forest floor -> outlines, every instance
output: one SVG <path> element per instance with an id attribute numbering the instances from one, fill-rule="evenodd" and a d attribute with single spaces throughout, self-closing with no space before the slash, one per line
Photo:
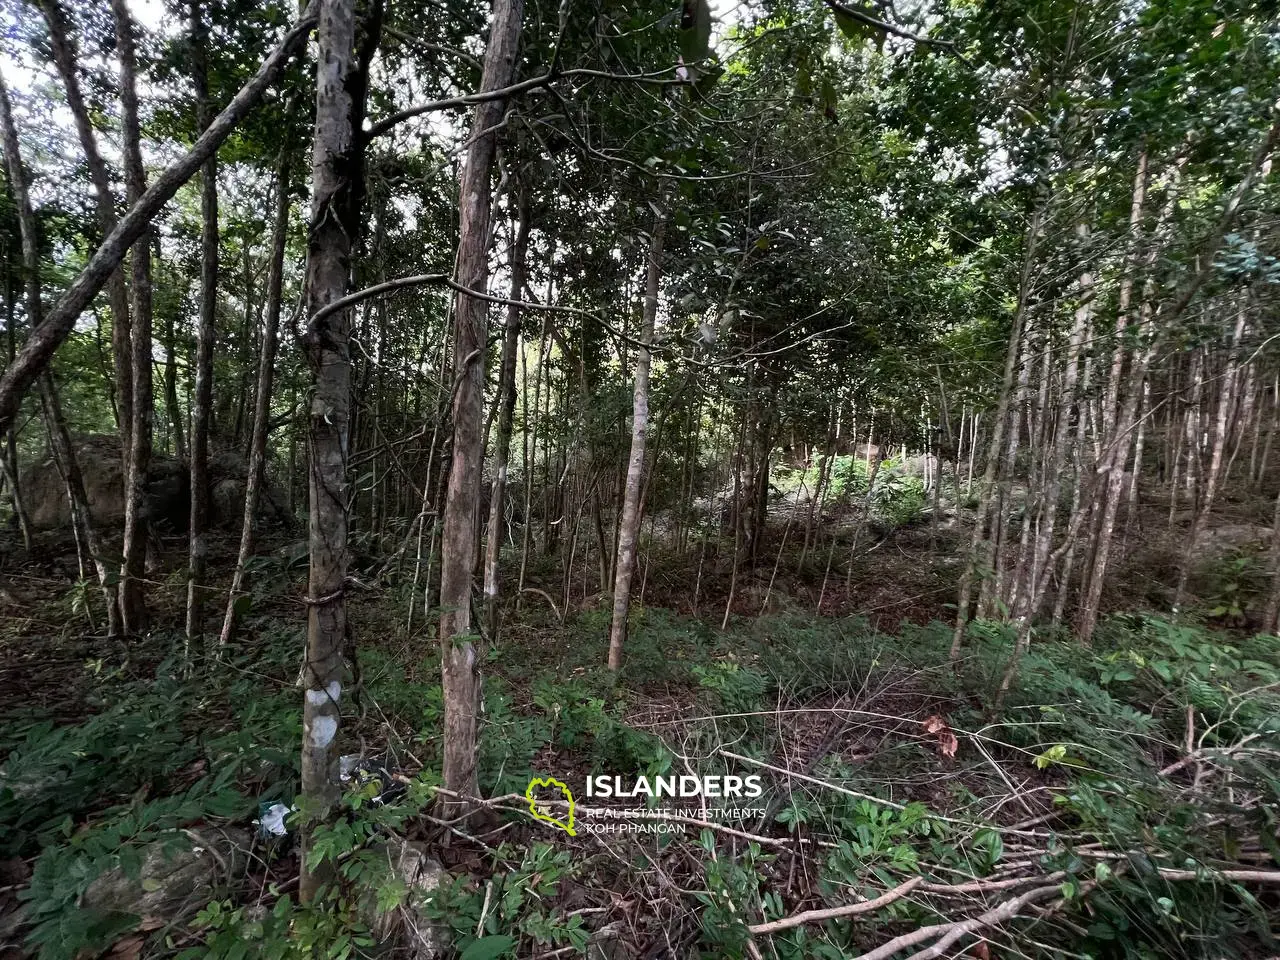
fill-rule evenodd
<path id="1" fill-rule="evenodd" d="M 340 827 L 321 836 L 344 881 L 323 908 L 298 906 L 296 826 L 277 837 L 257 824 L 295 796 L 302 719 L 298 677 L 305 559 L 282 537 L 257 562 L 254 601 L 234 648 L 220 659 L 185 649 L 179 632 L 184 594 L 179 541 L 169 541 L 151 596 L 157 629 L 145 640 L 106 641 L 87 620 L 96 598 L 73 586 L 75 559 L 52 537 L 32 557 L 3 565 L 0 690 L 0 957 L 378 955 L 492 957 L 859 957 L 898 935 L 937 928 L 903 949 L 993 955 L 1265 956 L 1276 952 L 1280 719 L 1280 661 L 1272 639 L 1250 635 L 1248 595 L 1261 589 L 1249 549 L 1257 531 L 1244 508 L 1216 527 L 1222 557 L 1198 579 L 1205 612 L 1175 622 L 1154 612 L 1166 598 L 1178 538 L 1145 535 L 1106 598 L 1111 615 L 1088 651 L 1060 632 L 1038 636 L 1001 711 L 991 705 L 1012 641 L 1005 624 L 974 623 L 961 662 L 947 662 L 961 535 L 944 519 L 870 534 L 847 593 L 819 544 L 804 559 L 779 529 L 761 548 L 756 575 L 736 583 L 711 558 L 651 551 L 619 681 L 602 669 L 609 612 L 589 570 L 564 589 L 559 557 L 531 564 L 531 593 L 505 611 L 502 640 L 486 659 L 480 764 L 482 795 L 495 798 L 475 821 L 445 824 L 431 817 L 442 707 L 434 622 L 406 626 L 411 578 L 370 564 L 350 602 L 361 676 L 340 736 L 354 774 Z M 761 775 L 763 796 L 743 801 L 660 800 L 639 820 L 619 816 L 643 800 L 587 799 L 580 792 L 589 775 L 637 776 Z M 530 817 L 524 793 L 535 775 L 572 785 L 579 809 L 576 836 Z M 429 854 L 442 870 L 405 872 L 406 850 Z M 852 906 L 846 919 L 794 918 L 808 909 Z M 225 575 L 234 542 L 217 543 L 213 567 Z"/>

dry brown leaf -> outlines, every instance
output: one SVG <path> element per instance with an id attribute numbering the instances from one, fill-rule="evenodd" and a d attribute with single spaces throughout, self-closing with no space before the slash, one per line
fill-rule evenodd
<path id="1" fill-rule="evenodd" d="M 922 722 L 925 732 L 936 736 L 938 742 L 937 746 L 940 754 L 949 759 L 954 758 L 958 748 L 958 739 L 944 719 L 937 715 L 931 715 Z"/>
<path id="2" fill-rule="evenodd" d="M 139 936 L 128 936 L 116 942 L 110 951 L 108 956 L 117 960 L 136 960 L 140 956 L 146 939 Z"/>

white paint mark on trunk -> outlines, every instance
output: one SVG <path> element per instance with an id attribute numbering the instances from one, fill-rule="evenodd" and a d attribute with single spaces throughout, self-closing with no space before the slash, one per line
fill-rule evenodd
<path id="1" fill-rule="evenodd" d="M 341 697 L 341 683 L 337 680 L 332 680 L 325 689 L 308 689 L 305 695 L 308 702 L 316 707 L 332 701 L 336 703 Z"/>
<path id="2" fill-rule="evenodd" d="M 335 737 L 338 725 L 338 718 L 334 716 L 323 715 L 312 718 L 310 738 L 313 747 L 320 749 L 327 747 Z M 312 692 L 318 691 L 308 691 L 309 696 Z"/>

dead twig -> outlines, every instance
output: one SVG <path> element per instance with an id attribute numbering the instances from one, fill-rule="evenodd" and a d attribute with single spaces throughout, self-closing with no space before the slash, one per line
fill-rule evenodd
<path id="1" fill-rule="evenodd" d="M 872 900 L 840 907 L 823 909 L 809 910 L 775 921 L 752 925 L 748 929 L 752 935 L 770 934 L 810 923 L 851 916 L 874 911 L 895 901 L 904 896 L 923 882 L 923 878 L 918 876 L 912 878 Z"/>

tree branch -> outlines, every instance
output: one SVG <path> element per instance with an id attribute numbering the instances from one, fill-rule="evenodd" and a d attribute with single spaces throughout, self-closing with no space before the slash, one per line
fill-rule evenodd
<path id="1" fill-rule="evenodd" d="M 74 327 L 76 320 L 93 300 L 159 211 L 210 157 L 251 110 L 318 21 L 318 4 L 313 0 L 249 82 L 236 95 L 193 144 L 189 152 L 166 168 L 106 237 L 79 275 L 48 313 L 43 323 L 32 332 L 0 379 L 0 433 L 4 433 L 15 418 L 22 399 Z"/>
<path id="2" fill-rule="evenodd" d="M 937 47 L 953 53 L 957 52 L 954 43 L 913 34 L 905 29 L 878 19 L 863 11 L 834 0 L 824 0 L 825 5 L 836 13 L 878 30 L 882 30 L 888 34 L 920 44 Z"/>
<path id="3" fill-rule="evenodd" d="M 903 897 L 923 881 L 923 877 L 917 875 L 874 899 L 855 904 L 826 909 L 809 910 L 775 921 L 748 926 L 749 932 L 754 935 L 775 933 L 808 923 L 813 923 L 875 911 Z"/>

